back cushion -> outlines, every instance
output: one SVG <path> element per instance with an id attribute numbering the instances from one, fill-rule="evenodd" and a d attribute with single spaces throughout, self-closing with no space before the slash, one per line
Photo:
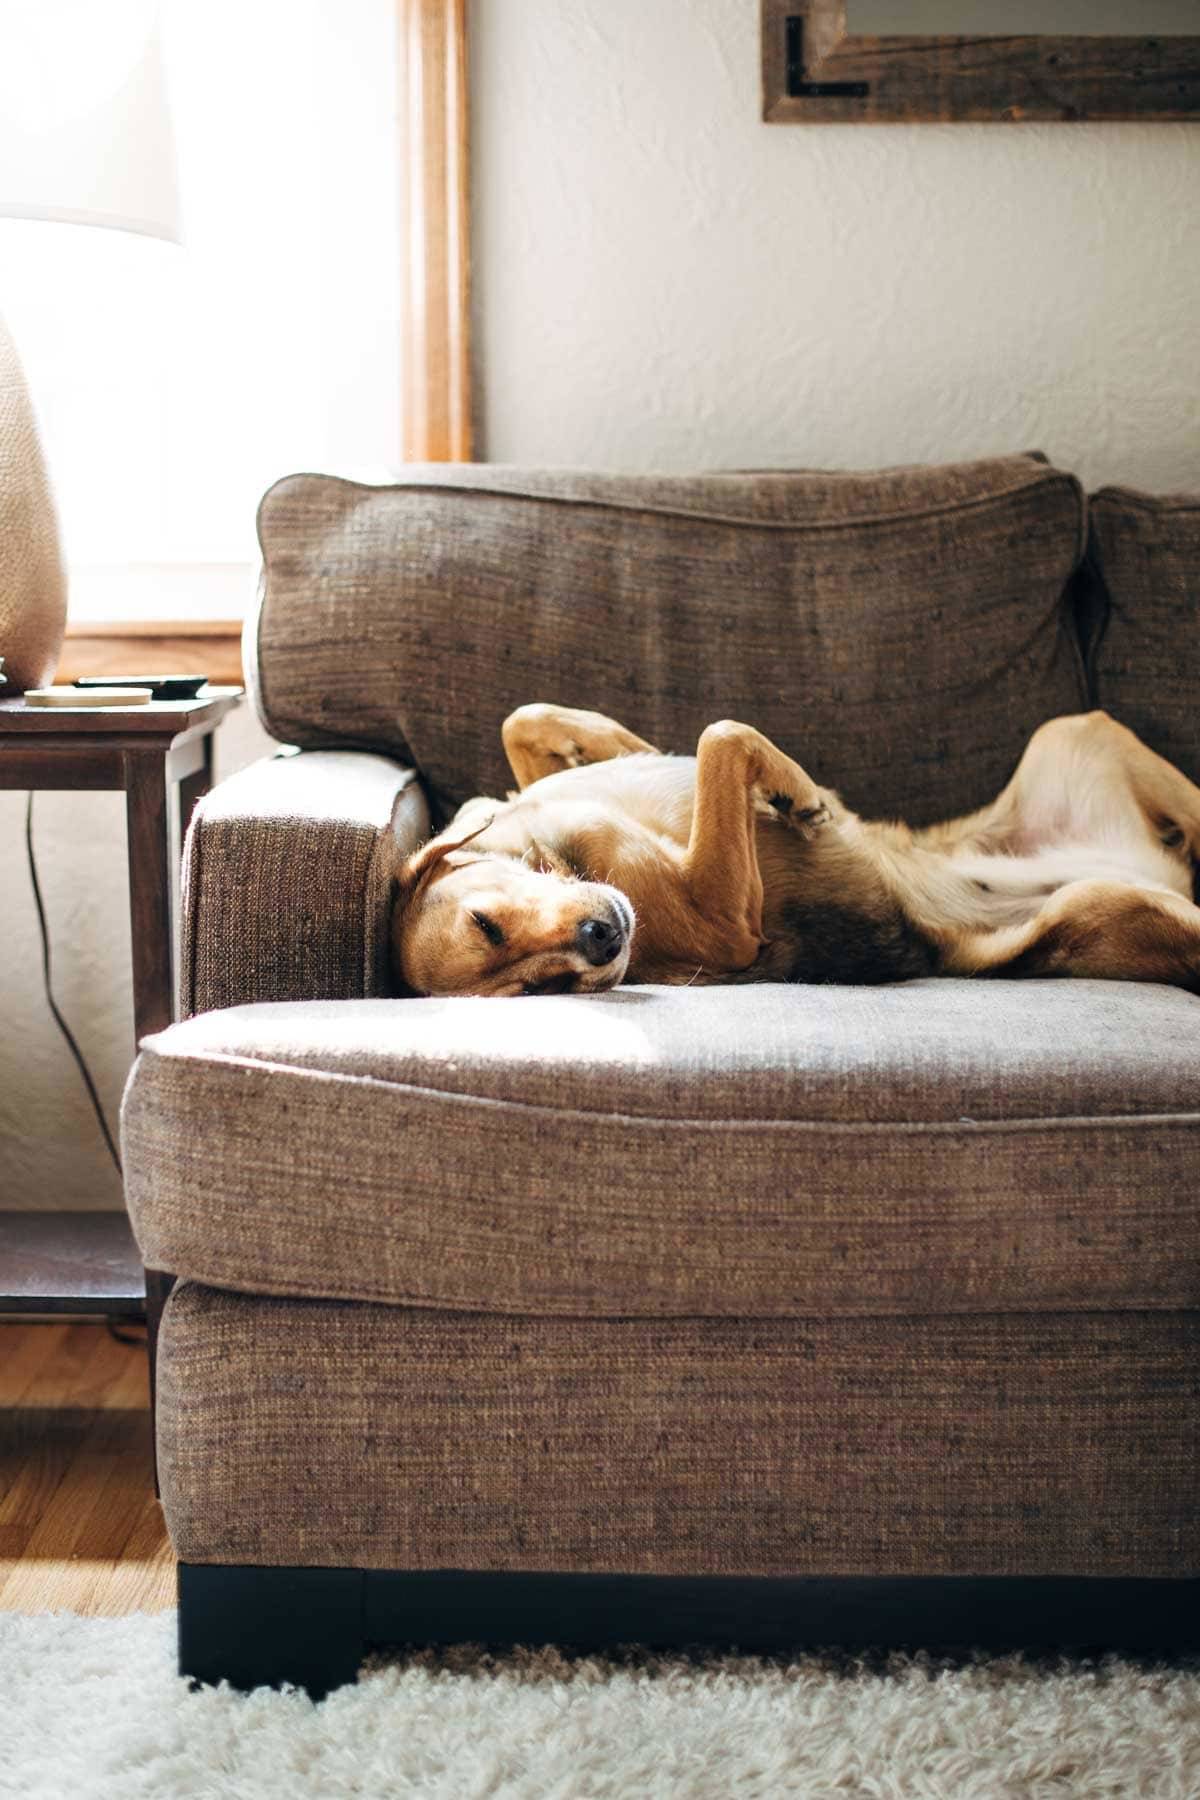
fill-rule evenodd
<path id="1" fill-rule="evenodd" d="M 545 700 L 607 712 L 663 749 L 690 753 L 706 723 L 731 716 L 756 725 L 859 811 L 927 822 L 982 804 L 1002 786 L 1036 725 L 1085 704 L 1081 658 L 1062 596 L 1083 551 L 1084 501 L 1077 481 L 1033 456 L 867 474 L 792 473 L 632 477 L 474 465 L 409 468 L 393 486 L 367 486 L 328 476 L 290 476 L 268 491 L 258 517 L 265 572 L 259 611 L 247 634 L 259 711 L 272 734 L 299 745 L 355 744 L 387 750 L 419 766 L 442 813 L 475 792 L 502 793 L 512 784 L 498 736 L 505 714 L 526 701 Z"/>
<path id="2" fill-rule="evenodd" d="M 1134 730 L 1157 751 L 1200 783 L 1200 495 L 1156 497 L 1118 488 L 1106 488 L 1092 498 L 1090 559 L 1101 606 L 1092 646 L 1092 677 L 1097 703 Z"/>

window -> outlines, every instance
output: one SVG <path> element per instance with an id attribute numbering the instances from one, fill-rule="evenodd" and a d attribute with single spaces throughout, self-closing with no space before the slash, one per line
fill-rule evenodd
<path id="1" fill-rule="evenodd" d="M 385 0 L 166 0 L 162 18 L 178 151 L 183 247 L 91 228 L 0 220 L 0 301 L 25 365 L 57 494 L 74 619 L 238 617 L 252 595 L 258 566 L 253 514 L 262 491 L 279 476 L 305 467 L 377 473 L 400 460 L 400 178 L 397 131 L 397 14 Z"/>

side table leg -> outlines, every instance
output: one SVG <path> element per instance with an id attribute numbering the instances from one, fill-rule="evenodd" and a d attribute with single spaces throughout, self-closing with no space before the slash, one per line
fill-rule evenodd
<path id="1" fill-rule="evenodd" d="M 161 750 L 125 753 L 125 775 L 135 1039 L 139 1046 L 143 1037 L 167 1028 L 173 1016 L 173 940 L 171 910 L 171 875 L 165 757 Z M 174 1277 L 155 1270 L 146 1270 L 146 1308 L 151 1416 L 155 1418 L 157 1332 L 163 1306 Z M 155 1488 L 158 1492 L 156 1454 L 155 1450 Z"/>
<path id="2" fill-rule="evenodd" d="M 176 849 L 176 856 L 181 859 L 183 843 L 195 805 L 210 789 L 212 782 L 214 736 L 210 733 L 203 739 L 202 748 L 203 758 L 200 768 L 179 780 L 179 843 Z"/>
<path id="3" fill-rule="evenodd" d="M 196 804 L 207 794 L 212 784 L 213 768 L 213 733 L 208 733 L 199 744 L 188 746 L 199 761 L 178 779 L 176 805 L 171 847 L 172 879 L 172 909 L 177 921 L 177 950 L 181 947 L 185 929 L 181 910 L 184 848 L 188 830 Z M 185 990 L 188 979 L 187 971 L 177 971 L 179 985 L 176 996 L 178 1013 L 185 1017 L 191 997 Z"/>
<path id="4" fill-rule="evenodd" d="M 160 749 L 150 752 L 127 752 L 125 756 L 128 854 L 135 1040 L 169 1026 L 173 1012 L 171 889 L 168 841 L 168 816 L 165 759 Z"/>

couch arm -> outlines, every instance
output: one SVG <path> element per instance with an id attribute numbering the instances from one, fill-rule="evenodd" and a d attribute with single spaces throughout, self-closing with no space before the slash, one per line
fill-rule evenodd
<path id="1" fill-rule="evenodd" d="M 215 787 L 195 808 L 184 851 L 180 998 L 183 1015 L 255 1001 L 372 996 L 388 992 L 388 931 L 392 879 L 399 862 L 429 833 L 425 795 L 412 770 L 382 756 L 360 751 L 290 752 L 255 763 Z"/>

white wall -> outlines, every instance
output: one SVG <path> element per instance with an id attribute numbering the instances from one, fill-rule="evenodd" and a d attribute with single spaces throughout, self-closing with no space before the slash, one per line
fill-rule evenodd
<path id="1" fill-rule="evenodd" d="M 770 127 L 760 122 L 758 0 L 476 0 L 471 10 L 474 142 L 476 325 L 485 452 L 491 459 L 657 469 L 773 464 L 867 467 L 1040 447 L 1091 485 L 1120 480 L 1155 489 L 1200 485 L 1200 231 L 1200 127 L 1189 125 Z"/>

